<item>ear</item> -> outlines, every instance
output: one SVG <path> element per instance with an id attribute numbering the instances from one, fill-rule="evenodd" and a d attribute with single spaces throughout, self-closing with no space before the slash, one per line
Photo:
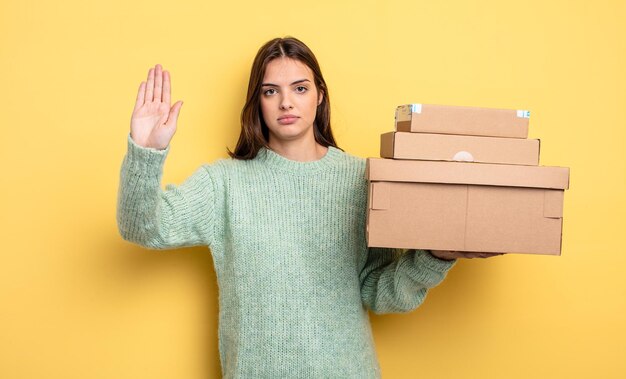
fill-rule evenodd
<path id="1" fill-rule="evenodd" d="M 323 90 L 320 90 L 318 94 L 318 106 L 320 105 L 324 98 L 324 94 Z"/>

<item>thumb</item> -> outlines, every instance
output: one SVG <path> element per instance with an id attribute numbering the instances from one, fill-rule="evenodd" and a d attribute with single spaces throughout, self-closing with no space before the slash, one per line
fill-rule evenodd
<path id="1" fill-rule="evenodd" d="M 183 103 L 182 101 L 178 101 L 171 107 L 166 125 L 169 127 L 175 126 L 177 122 L 179 114 L 181 108 Z"/>

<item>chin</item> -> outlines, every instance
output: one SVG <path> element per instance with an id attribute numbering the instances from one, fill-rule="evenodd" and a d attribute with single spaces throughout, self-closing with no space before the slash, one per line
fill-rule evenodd
<path id="1" fill-rule="evenodd" d="M 304 136 L 301 134 L 295 133 L 293 134 L 283 134 L 275 135 L 276 140 L 281 141 L 293 141 L 301 139 Z"/>
<path id="2" fill-rule="evenodd" d="M 298 128 L 290 128 L 290 126 L 281 126 L 277 131 L 272 133 L 278 140 L 296 140 L 302 138 L 307 135 L 307 130 L 303 130 Z"/>

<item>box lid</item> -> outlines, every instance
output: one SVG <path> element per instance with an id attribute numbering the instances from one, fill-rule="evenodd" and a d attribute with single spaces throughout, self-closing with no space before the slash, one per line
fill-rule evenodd
<path id="1" fill-rule="evenodd" d="M 392 131 L 381 135 L 380 142 L 380 157 L 384 158 L 418 160 L 441 161 L 456 161 L 506 164 L 539 165 L 540 139 L 530 139 L 478 136 L 443 134 L 402 132 Z"/>
<path id="2" fill-rule="evenodd" d="M 526 110 L 459 106 L 430 104 L 407 104 L 396 107 L 395 126 L 396 131 L 410 132 L 484 136 L 514 138 L 527 138 L 530 112 Z"/>
<path id="3" fill-rule="evenodd" d="M 533 166 L 464 162 L 427 161 L 413 160 L 402 160 L 379 158 L 366 158 L 366 178 L 371 181 L 412 182 L 462 184 L 505 186 L 539 188 L 564 189 L 569 188 L 569 168 L 553 166 Z"/>

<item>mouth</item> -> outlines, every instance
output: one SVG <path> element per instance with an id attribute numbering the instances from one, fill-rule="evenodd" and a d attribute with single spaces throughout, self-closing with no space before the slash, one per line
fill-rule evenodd
<path id="1" fill-rule="evenodd" d="M 277 121 L 281 124 L 291 124 L 295 122 L 298 118 L 297 116 L 291 115 L 287 115 L 279 117 Z"/>

